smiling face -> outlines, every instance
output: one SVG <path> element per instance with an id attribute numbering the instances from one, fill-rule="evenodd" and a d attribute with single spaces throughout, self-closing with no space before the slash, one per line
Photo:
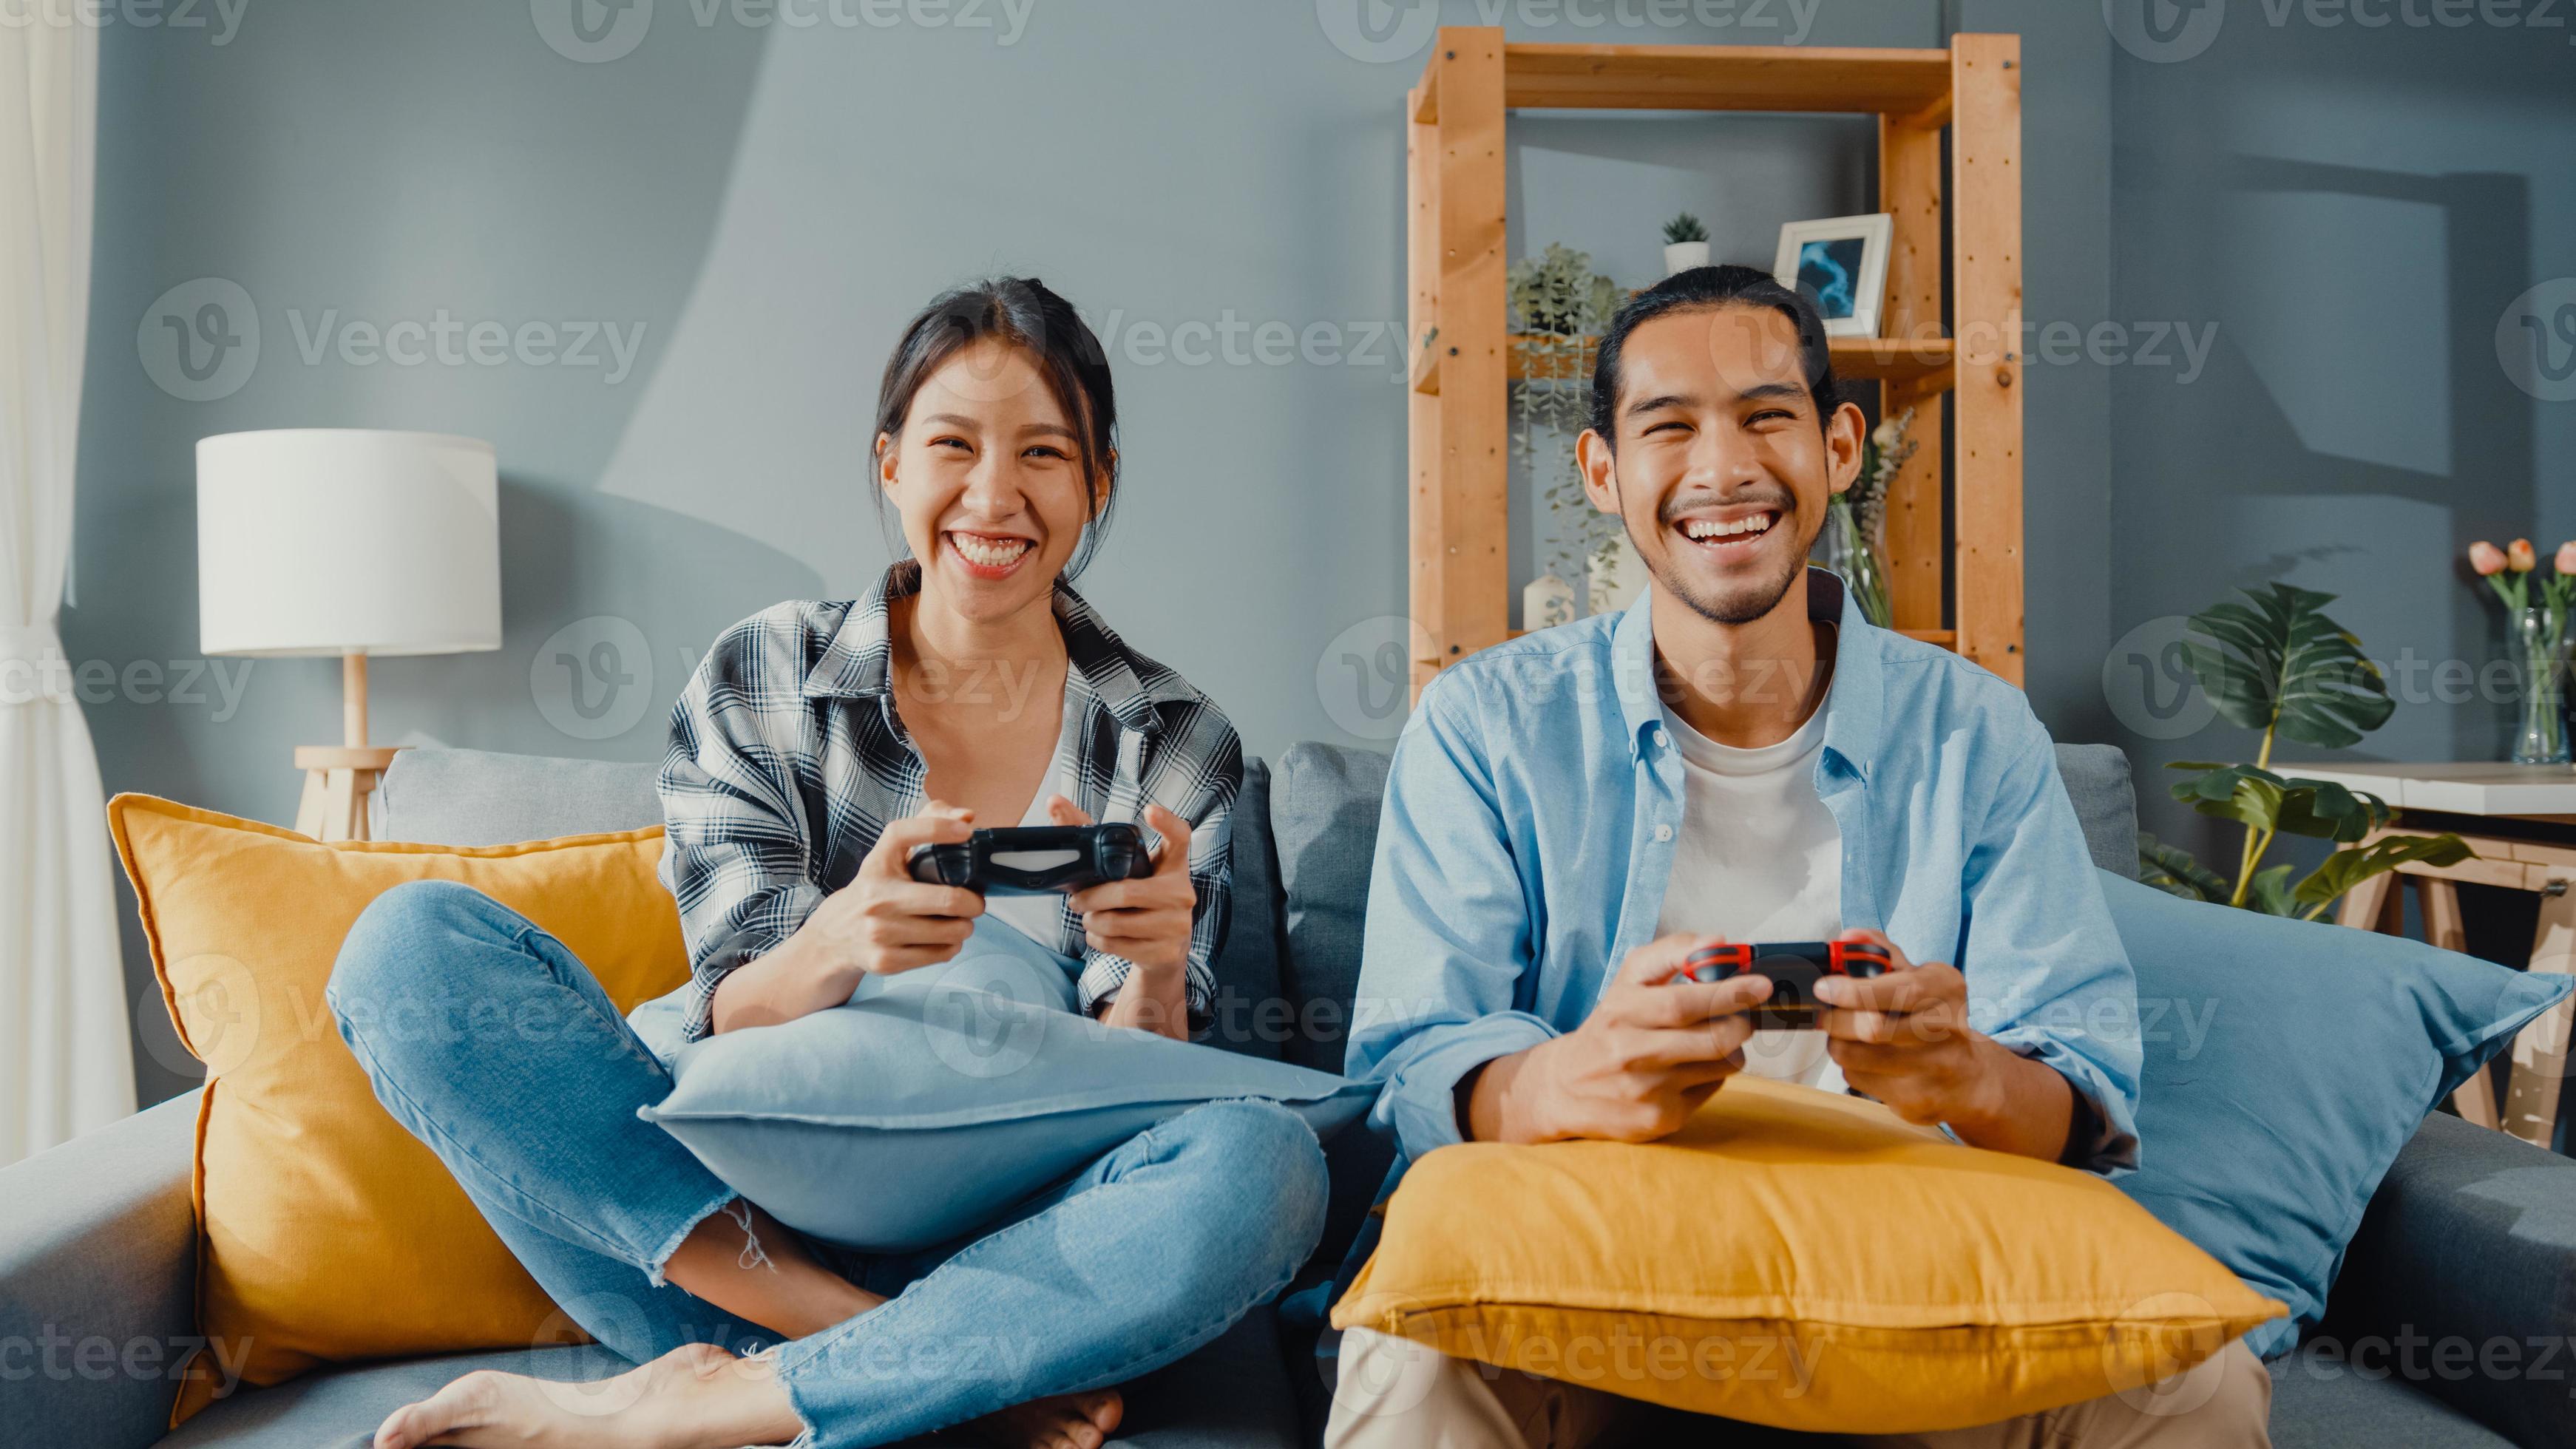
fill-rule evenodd
<path id="1" fill-rule="evenodd" d="M 1613 415 L 1617 446 L 1588 429 L 1577 446 L 1588 495 L 1597 508 L 1617 515 L 1657 585 L 1699 614 L 1720 624 L 1743 624 L 1767 616 L 1787 596 L 1824 521 L 1827 498 L 1851 485 L 1860 465 L 1863 416 L 1847 402 L 1822 418 L 1805 377 L 1795 324 L 1770 307 L 1723 305 L 1668 312 L 1636 327 L 1623 341 Z"/>
<path id="2" fill-rule="evenodd" d="M 1106 469 L 1087 489 L 1077 422 L 1057 399 L 1036 362 L 1020 347 L 988 338 L 965 347 L 934 371 L 914 395 L 899 434 L 877 438 L 880 482 L 900 513 L 905 539 L 924 570 L 923 595 L 970 620 L 993 621 L 1029 607 L 1049 607 L 1054 582 L 1077 547 L 1084 527 L 1108 501 Z"/>

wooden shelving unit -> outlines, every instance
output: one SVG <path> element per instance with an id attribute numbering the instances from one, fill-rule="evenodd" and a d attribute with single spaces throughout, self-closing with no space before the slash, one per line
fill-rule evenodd
<path id="1" fill-rule="evenodd" d="M 1509 636 L 1508 382 L 1526 374 L 1527 341 L 1506 332 L 1504 134 L 1506 112 L 1520 108 L 1610 108 L 1874 113 L 1878 118 L 1880 204 L 1895 220 L 1881 339 L 1834 339 L 1837 374 L 1880 382 L 1886 412 L 1915 407 L 1919 450 L 1891 485 L 1887 524 L 1892 606 L 1899 631 L 1952 648 L 2017 684 L 2023 679 L 2020 88 L 2018 36 L 1963 33 L 1946 50 L 1507 44 L 1499 27 L 1441 29 L 1421 81 L 1407 96 L 1409 335 L 1416 340 L 1409 422 L 1410 609 L 1434 645 L 1413 665 L 1416 692 L 1441 666 Z M 1951 317 L 1942 310 L 1944 248 L 1951 271 Z"/>

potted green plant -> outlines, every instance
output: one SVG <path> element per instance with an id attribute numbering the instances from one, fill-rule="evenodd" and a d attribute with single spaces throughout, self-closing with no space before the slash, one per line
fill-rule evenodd
<path id="1" fill-rule="evenodd" d="M 2170 792 L 2203 815 L 2236 821 L 2245 828 L 2233 881 L 2201 863 L 2186 850 L 2140 834 L 2141 879 L 2176 895 L 2284 916 L 2315 920 L 2355 885 L 2412 861 L 2450 866 L 2474 854 L 2457 835 L 2369 837 L 2395 817 L 2385 800 L 2329 781 L 2281 776 L 2268 767 L 2278 738 L 2325 748 L 2348 748 L 2385 722 L 2395 707 L 2378 666 L 2363 655 L 2357 639 L 2323 612 L 2334 596 L 2277 582 L 2191 616 L 2183 648 L 2190 670 L 2223 719 L 2262 732 L 2255 763 L 2175 762 L 2170 768 L 2195 772 Z M 2262 864 L 2271 845 L 2283 834 L 2333 841 L 2343 847 L 2295 883 L 2292 863 Z"/>
<path id="2" fill-rule="evenodd" d="M 1511 382 L 1514 419 L 1511 452 L 1540 486 L 1555 536 L 1552 558 L 1563 570 L 1551 569 L 1524 592 L 1523 628 L 1536 629 L 1570 620 L 1578 588 L 1565 578 L 1586 579 L 1626 546 L 1620 522 L 1591 508 L 1574 462 L 1573 441 L 1589 423 L 1593 345 L 1617 307 L 1622 293 L 1611 278 L 1593 271 L 1589 255 L 1552 243 L 1538 257 L 1525 257 L 1508 272 L 1506 301 L 1516 330 L 1511 344 L 1519 357 L 1519 375 Z"/>
<path id="3" fill-rule="evenodd" d="M 1663 231 L 1664 242 L 1663 253 L 1667 276 L 1696 267 L 1708 266 L 1710 262 L 1708 231 L 1695 215 L 1684 211 L 1665 224 Z"/>

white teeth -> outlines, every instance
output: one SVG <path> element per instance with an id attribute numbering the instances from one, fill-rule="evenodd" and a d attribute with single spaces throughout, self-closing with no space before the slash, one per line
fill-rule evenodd
<path id="1" fill-rule="evenodd" d="M 1033 546 L 1028 540 L 992 541 L 952 532 L 949 537 L 953 544 L 964 557 L 980 565 L 991 567 L 1005 566 L 1015 561 Z"/>
<path id="2" fill-rule="evenodd" d="M 1741 535 L 1756 535 L 1767 532 L 1772 523 L 1772 516 L 1766 513 L 1729 521 L 1698 518 L 1687 520 L 1683 526 L 1686 536 L 1694 540 L 1703 540 Z"/>

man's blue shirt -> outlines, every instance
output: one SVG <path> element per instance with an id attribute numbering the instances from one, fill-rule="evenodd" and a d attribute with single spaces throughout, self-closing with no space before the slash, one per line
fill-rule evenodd
<path id="1" fill-rule="evenodd" d="M 1684 813 L 1684 777 L 1654 687 L 1651 593 L 1629 610 L 1531 634 L 1452 664 L 1426 688 L 1395 750 L 1378 838 L 1347 1073 L 1384 1085 L 1371 1120 L 1411 1158 L 1460 1139 L 1455 1087 L 1476 1066 L 1578 1027 L 1627 954 L 1654 938 Z M 2071 1144 L 2067 1160 L 2112 1176 L 2135 1167 L 2139 1053 L 2133 973 L 2108 913 L 2048 736 L 2018 689 L 1951 653 L 1867 624 L 1833 575 L 1809 572 L 1810 615 L 1840 624 L 1824 736 L 1813 783 L 1841 833 L 1841 923 L 1881 930 L 1915 962 L 1951 962 L 1965 974 L 1972 1027 L 2058 1070 L 2094 1104 L 2095 1140 Z"/>

